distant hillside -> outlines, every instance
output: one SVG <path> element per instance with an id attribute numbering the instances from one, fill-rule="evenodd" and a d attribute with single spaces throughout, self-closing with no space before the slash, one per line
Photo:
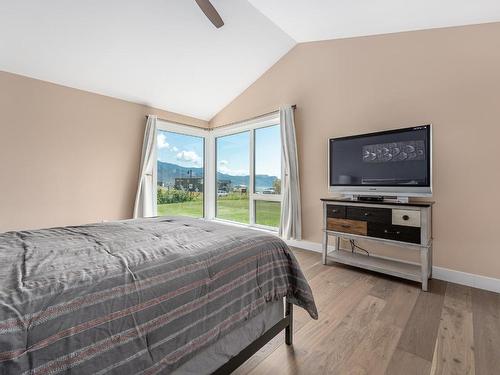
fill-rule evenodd
<path id="1" fill-rule="evenodd" d="M 189 177 L 188 171 L 191 171 L 193 177 L 203 177 L 203 168 L 187 168 L 175 164 L 158 161 L 158 182 L 162 182 L 166 185 L 174 185 L 175 178 L 184 177 Z M 221 173 L 217 173 L 218 180 L 230 180 L 233 185 L 249 185 L 249 176 L 234 176 Z M 276 178 L 275 176 L 263 175 L 256 175 L 256 188 L 269 188 L 273 186 L 273 183 Z"/>
<path id="2" fill-rule="evenodd" d="M 158 161 L 157 163 L 158 167 L 158 174 L 157 178 L 158 182 L 162 182 L 169 185 L 173 185 L 175 181 L 175 178 L 184 177 L 189 177 L 188 171 L 192 171 L 192 177 L 203 177 L 203 168 L 188 168 L 184 167 L 174 164 Z"/>

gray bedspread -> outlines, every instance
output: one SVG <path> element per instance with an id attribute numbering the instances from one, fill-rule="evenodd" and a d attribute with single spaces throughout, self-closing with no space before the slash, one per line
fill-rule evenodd
<path id="1" fill-rule="evenodd" d="M 164 217 L 31 231 L 8 232 L 0 235 L 0 374 L 147 374 L 168 373 L 217 340 L 263 310 L 266 303 L 287 297 L 289 301 L 306 309 L 313 319 L 317 319 L 317 312 L 311 291 L 293 255 L 284 242 L 275 236 L 203 220 L 177 217 Z"/>

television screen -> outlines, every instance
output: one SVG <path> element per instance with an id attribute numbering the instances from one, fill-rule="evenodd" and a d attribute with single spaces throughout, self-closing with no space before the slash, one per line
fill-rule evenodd
<path id="1" fill-rule="evenodd" d="M 347 137 L 330 139 L 329 151 L 330 155 L 330 187 L 407 187 L 409 191 L 415 188 L 431 186 L 430 133 L 430 125 L 422 126 Z M 416 191 L 425 191 L 420 189 L 414 189 Z"/>

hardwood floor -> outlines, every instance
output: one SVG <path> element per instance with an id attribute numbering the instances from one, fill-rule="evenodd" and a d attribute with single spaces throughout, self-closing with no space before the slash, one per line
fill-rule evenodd
<path id="1" fill-rule="evenodd" d="M 290 347 L 285 346 L 283 335 L 279 335 L 238 369 L 235 374 L 268 375 L 295 374 L 347 374 L 438 375 L 446 374 L 459 375 L 500 375 L 500 294 L 435 280 L 430 282 L 430 292 L 422 292 L 419 284 L 340 265 L 322 266 L 320 254 L 294 249 L 293 250 L 312 288 L 319 312 L 319 321 L 314 321 L 300 308 L 294 307 L 294 345 Z"/>

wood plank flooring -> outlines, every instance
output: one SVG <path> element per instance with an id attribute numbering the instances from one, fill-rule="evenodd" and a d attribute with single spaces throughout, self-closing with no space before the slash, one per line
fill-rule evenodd
<path id="1" fill-rule="evenodd" d="M 270 342 L 236 371 L 237 375 L 326 374 L 340 374 L 439 375 L 500 375 L 500 294 L 493 293 L 432 279 L 429 292 L 422 292 L 419 284 L 341 265 L 322 266 L 320 254 L 297 249 L 293 250 L 312 288 L 319 312 L 319 321 L 314 321 L 301 309 L 294 306 L 294 344 L 291 348 L 284 344 L 284 336 L 280 335 Z"/>

